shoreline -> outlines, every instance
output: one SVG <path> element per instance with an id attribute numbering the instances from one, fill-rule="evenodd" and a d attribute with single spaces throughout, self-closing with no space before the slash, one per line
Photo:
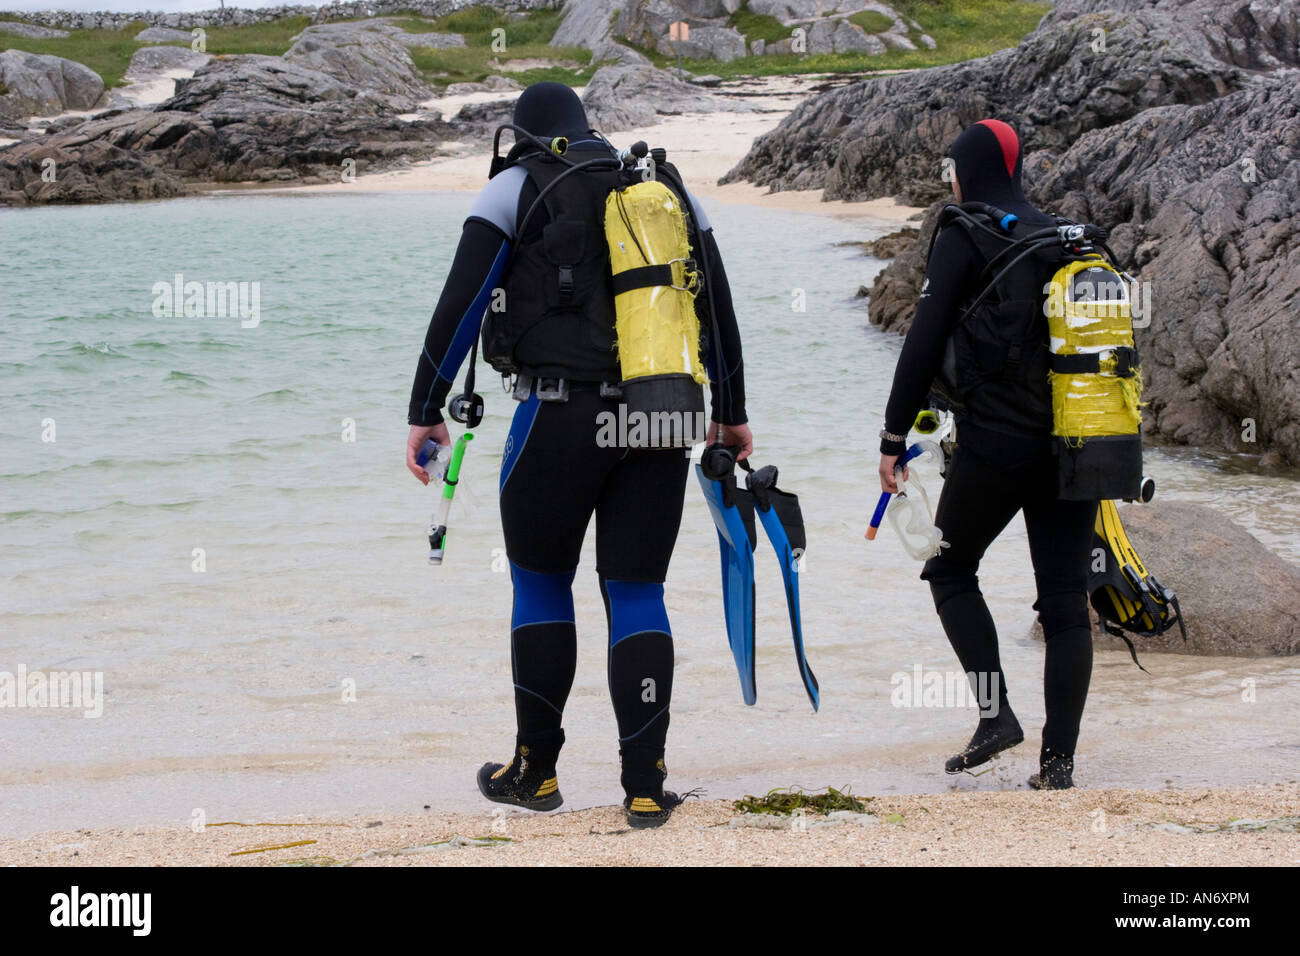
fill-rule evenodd
<path id="1" fill-rule="evenodd" d="M 600 807 L 540 814 L 489 804 L 480 813 L 412 813 L 319 820 L 213 821 L 198 833 L 185 826 L 112 828 L 50 832 L 20 840 L 0 839 L 0 860 L 11 865 L 259 866 L 728 865 L 971 865 L 1041 865 L 1291 866 L 1300 864 L 1300 783 L 1158 790 L 1110 789 L 1040 793 L 1025 791 L 940 793 L 865 797 L 867 813 L 806 814 L 802 826 L 780 817 L 738 814 L 729 800 L 688 800 L 660 830 L 629 830 L 621 807 Z"/>
<path id="2" fill-rule="evenodd" d="M 926 210 L 885 198 L 862 202 L 822 201 L 823 191 L 769 192 L 752 183 L 717 184 L 748 152 L 755 138 L 777 126 L 823 77 L 813 74 L 788 77 L 755 77 L 723 84 L 719 95 L 742 98 L 754 108 L 663 116 L 654 124 L 608 134 L 613 142 L 628 143 L 639 140 L 667 149 L 670 161 L 679 166 L 688 188 L 701 200 L 828 216 L 861 222 L 892 232 Z M 478 191 L 486 181 L 491 149 L 450 142 L 450 154 L 400 169 L 361 174 L 351 183 L 258 186 L 255 191 L 306 193 L 395 193 L 449 191 Z M 500 94 L 477 93 L 429 100 L 423 107 L 451 115 L 467 104 L 510 99 Z M 239 183 L 223 188 L 213 183 L 202 194 L 241 190 Z"/>

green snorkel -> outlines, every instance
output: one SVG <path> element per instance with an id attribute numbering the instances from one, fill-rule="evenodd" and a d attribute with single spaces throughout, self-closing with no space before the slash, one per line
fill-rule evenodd
<path id="1" fill-rule="evenodd" d="M 473 434 L 467 431 L 454 442 L 451 456 L 444 479 L 442 492 L 437 510 L 429 525 L 429 554 L 428 563 L 432 565 L 441 565 L 443 558 L 449 513 L 459 480 L 460 470 L 467 444 L 474 438 Z"/>
<path id="2" fill-rule="evenodd" d="M 448 414 L 453 420 L 466 426 L 466 430 L 454 443 L 444 479 L 443 488 L 437 512 L 431 521 L 429 529 L 429 565 L 441 565 L 443 558 L 449 513 L 459 481 L 461 468 L 467 445 L 474 437 L 472 430 L 481 423 L 484 412 L 484 400 L 474 391 L 477 344 L 477 338 L 472 349 L 463 392 L 448 402 Z"/>

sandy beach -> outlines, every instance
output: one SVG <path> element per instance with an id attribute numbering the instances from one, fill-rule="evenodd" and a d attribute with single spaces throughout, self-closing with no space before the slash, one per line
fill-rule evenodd
<path id="1" fill-rule="evenodd" d="M 693 193 L 708 202 L 736 203 L 797 212 L 807 212 L 863 221 L 864 226 L 892 229 L 924 209 L 902 205 L 887 197 L 865 202 L 822 201 L 822 191 L 774 192 L 748 183 L 718 184 L 718 180 L 744 157 L 756 137 L 775 127 L 821 78 L 808 76 L 751 78 L 723 83 L 722 94 L 743 100 L 750 109 L 667 116 L 654 125 L 608 134 L 617 145 L 642 141 L 665 148 Z M 403 169 L 358 176 L 355 182 L 288 187 L 291 192 L 363 192 L 478 191 L 485 181 L 490 151 L 464 144 L 445 144 L 447 155 Z M 432 99 L 421 105 L 424 110 L 438 110 L 449 118 L 465 105 L 501 100 L 510 96 L 499 93 L 479 93 Z"/>
<path id="2" fill-rule="evenodd" d="M 0 863 L 33 866 L 70 865 L 338 866 L 777 865 L 895 865 L 1284 866 L 1300 865 L 1300 784 L 1294 782 L 1256 787 L 1151 791 L 1110 789 L 1043 794 L 1027 792 L 924 794 L 870 798 L 867 813 L 807 814 L 802 821 L 737 813 L 729 800 L 689 800 L 661 830 L 630 831 L 620 808 L 606 807 L 541 815 L 503 808 L 460 814 L 428 813 L 332 820 L 213 821 L 200 831 L 181 827 L 84 830 L 46 834 L 23 841 L 0 841 Z"/>

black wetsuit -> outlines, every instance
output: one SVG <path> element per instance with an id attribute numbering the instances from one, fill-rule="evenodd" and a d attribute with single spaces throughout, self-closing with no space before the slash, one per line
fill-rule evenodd
<path id="1" fill-rule="evenodd" d="M 957 451 L 947 473 L 935 519 L 950 546 L 926 563 L 921 577 L 928 582 L 943 626 L 964 670 L 985 680 L 996 674 L 999 700 L 981 708 L 981 724 L 994 713 L 1009 714 L 995 626 L 979 588 L 977 573 L 983 553 L 1018 511 L 1023 511 L 1037 591 L 1035 604 L 1046 638 L 1044 688 L 1047 717 L 1043 732 L 1043 758 L 1073 756 L 1091 673 L 1092 643 L 1086 591 L 1089 547 L 1097 503 L 1058 500 L 1048 385 L 1045 381 L 1017 407 L 957 416 Z M 900 356 L 886 413 L 886 431 L 906 436 L 942 364 L 945 344 L 957 322 L 962 306 L 980 291 L 985 258 L 963 228 L 955 224 L 944 228 L 934 243 L 915 317 Z M 974 124 L 956 140 L 951 152 L 964 201 L 986 202 L 1018 216 L 1024 225 L 1050 225 L 1053 221 L 1028 203 L 1020 189 L 1020 146 L 1006 124 Z M 883 439 L 882 454 L 900 454 L 903 445 Z M 1025 409 L 1037 409 L 1037 419 L 1026 417 Z"/>
<path id="2" fill-rule="evenodd" d="M 561 720 L 576 668 L 576 632 L 571 588 L 587 526 L 595 514 L 597 571 L 607 614 L 609 640 L 608 679 L 619 731 L 624 783 L 629 793 L 653 791 L 662 781 L 661 764 L 669 718 L 674 651 L 662 589 L 680 525 L 689 461 L 685 449 L 634 450 L 600 446 L 596 424 L 598 413 L 617 410 L 619 400 L 601 396 L 599 382 L 570 382 L 567 402 L 541 401 L 535 390 L 518 407 L 504 447 L 500 481 L 500 508 L 514 590 L 511 643 L 519 742 L 544 755 L 562 743 Z M 500 288 L 517 227 L 537 196 L 537 189 L 520 167 L 509 168 L 491 179 L 470 211 L 448 279 L 431 320 L 412 391 L 408 421 L 421 425 L 439 423 L 446 395 L 477 334 L 494 290 Z M 724 424 L 746 423 L 739 333 L 721 259 L 704 211 L 691 199 L 718 314 L 700 318 L 715 323 L 720 342 L 705 356 L 711 384 L 712 419 Z M 607 144 L 590 134 L 584 117 L 557 120 L 552 115 L 515 122 L 550 122 L 545 135 L 567 135 L 572 153 L 607 150 Z M 526 229 L 530 237 L 546 226 L 545 208 L 539 208 Z M 556 109 L 563 113 L 568 98 L 561 93 Z"/>

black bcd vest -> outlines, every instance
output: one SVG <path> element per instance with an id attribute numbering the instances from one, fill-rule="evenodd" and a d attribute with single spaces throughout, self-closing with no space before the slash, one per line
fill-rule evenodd
<path id="1" fill-rule="evenodd" d="M 992 280 L 1010 263 L 1017 253 L 1006 254 L 991 267 L 962 304 L 963 315 L 947 342 L 943 364 L 933 386 L 933 397 L 940 406 L 957 410 L 963 418 L 994 431 L 1031 436 L 1049 435 L 1053 427 L 1052 396 L 1048 378 L 1049 354 L 1047 317 L 1044 312 L 1045 287 L 1059 266 L 1060 251 L 1052 249 L 1033 252 L 1002 278 L 975 311 L 967 311 Z M 953 225 L 962 227 L 988 263 L 1005 250 L 1008 243 L 957 217 Z"/>
<path id="2" fill-rule="evenodd" d="M 616 349 L 614 295 L 603 222 L 606 196 L 618 184 L 619 171 L 594 168 L 567 175 L 539 200 L 543 207 L 534 212 L 524 234 L 516 236 L 512 259 L 503 280 L 504 308 L 489 306 L 483 322 L 482 346 L 485 359 L 499 372 L 596 382 L 620 380 Z M 535 199 L 571 166 L 539 152 L 519 161 L 534 189 L 522 189 L 517 217 L 520 225 Z M 567 157 L 577 162 L 609 155 L 607 149 L 571 149 Z"/>

